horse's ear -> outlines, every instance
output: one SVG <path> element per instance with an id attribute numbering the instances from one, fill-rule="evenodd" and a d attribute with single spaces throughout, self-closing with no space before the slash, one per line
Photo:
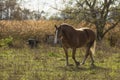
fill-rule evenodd
<path id="1" fill-rule="evenodd" d="M 57 29 L 57 25 L 55 25 L 56 30 Z"/>

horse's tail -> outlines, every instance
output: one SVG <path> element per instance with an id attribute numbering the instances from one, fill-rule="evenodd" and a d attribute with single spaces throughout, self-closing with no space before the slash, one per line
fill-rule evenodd
<path id="1" fill-rule="evenodd" d="M 94 53 L 95 55 L 96 43 L 96 39 L 93 43 L 92 47 L 90 49 L 93 55 Z"/>

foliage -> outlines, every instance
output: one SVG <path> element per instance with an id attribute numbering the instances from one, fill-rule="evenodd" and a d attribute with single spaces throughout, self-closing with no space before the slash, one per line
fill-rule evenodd
<path id="1" fill-rule="evenodd" d="M 1 1 L 0 2 L 0 6 L 1 4 L 0 9 L 0 19 L 3 20 L 26 20 L 30 19 L 35 20 L 39 20 L 43 18 L 46 19 L 44 18 L 46 17 L 41 15 L 44 14 L 44 13 L 43 9 L 40 13 L 40 11 L 30 11 L 29 9 L 25 8 L 24 9 L 22 8 L 23 7 L 23 3 L 27 2 L 29 1 L 21 0 L 3 0 Z M 21 8 L 21 4 L 22 6 Z"/>
<path id="2" fill-rule="evenodd" d="M 15 40 L 12 43 L 14 47 L 18 47 L 18 48 L 23 46 L 26 45 L 28 39 L 31 38 L 36 38 L 39 42 L 43 43 L 45 41 L 46 35 L 54 35 L 55 30 L 54 25 L 56 25 L 54 24 L 59 25 L 63 23 L 66 23 L 71 25 L 75 28 L 86 27 L 88 27 L 95 31 L 96 31 L 95 25 L 88 22 L 83 21 L 79 23 L 79 22 L 74 21 L 76 20 L 58 20 L 60 21 L 54 20 L 45 20 L 35 21 L 31 20 L 19 21 L 15 20 L 13 21 L 6 21 L 2 20 L 4 21 L 0 21 L 0 39 L 4 39 L 9 37 L 10 36 Z M 118 27 L 120 24 L 118 26 L 105 36 L 105 38 L 108 38 L 112 36 L 113 37 L 115 36 L 116 39 L 114 40 L 118 41 L 115 43 L 119 44 L 118 42 L 120 41 L 119 39 L 120 35 L 119 37 L 120 33 L 120 27 Z M 104 28 L 107 29 L 108 29 L 108 28 L 111 24 L 112 23 L 107 23 L 106 27 Z"/>
<path id="3" fill-rule="evenodd" d="M 76 20 L 84 20 L 91 23 L 95 25 L 97 33 L 97 38 L 98 40 L 102 40 L 103 38 L 106 34 L 107 33 L 112 29 L 116 27 L 120 21 L 120 17 L 119 13 L 120 15 L 119 2 L 120 4 L 119 0 L 101 0 L 101 1 L 99 0 L 68 0 L 67 5 L 65 8 L 64 10 L 63 8 L 62 14 L 67 15 L 70 17 L 71 17 Z M 107 29 L 105 29 L 105 27 L 107 23 L 107 22 L 111 22 L 113 24 Z M 70 1 L 70 5 L 69 6 L 69 1 Z"/>
<path id="4" fill-rule="evenodd" d="M 11 46 L 13 41 L 13 39 L 10 35 L 8 38 L 1 39 L 0 42 L 0 46 L 2 47 Z"/>

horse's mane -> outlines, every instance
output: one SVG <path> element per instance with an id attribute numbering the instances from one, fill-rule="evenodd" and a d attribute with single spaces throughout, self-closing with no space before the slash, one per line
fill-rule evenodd
<path id="1" fill-rule="evenodd" d="M 66 23 L 62 23 L 64 24 L 59 25 L 65 28 L 68 28 L 73 29 L 76 30 L 73 28 L 74 27 Z"/>
<path id="2" fill-rule="evenodd" d="M 83 31 L 87 29 L 91 29 L 87 27 L 82 27 L 74 30 Z"/>
<path id="3" fill-rule="evenodd" d="M 60 25 L 61 29 L 62 29 L 63 35 L 67 40 L 69 40 L 74 32 L 76 31 L 71 25 L 64 23 Z"/>

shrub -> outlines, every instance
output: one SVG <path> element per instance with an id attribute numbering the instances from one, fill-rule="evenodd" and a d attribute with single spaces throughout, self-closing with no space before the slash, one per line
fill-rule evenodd
<path id="1" fill-rule="evenodd" d="M 8 47 L 12 46 L 13 38 L 10 36 L 6 38 L 0 40 L 0 47 Z"/>

